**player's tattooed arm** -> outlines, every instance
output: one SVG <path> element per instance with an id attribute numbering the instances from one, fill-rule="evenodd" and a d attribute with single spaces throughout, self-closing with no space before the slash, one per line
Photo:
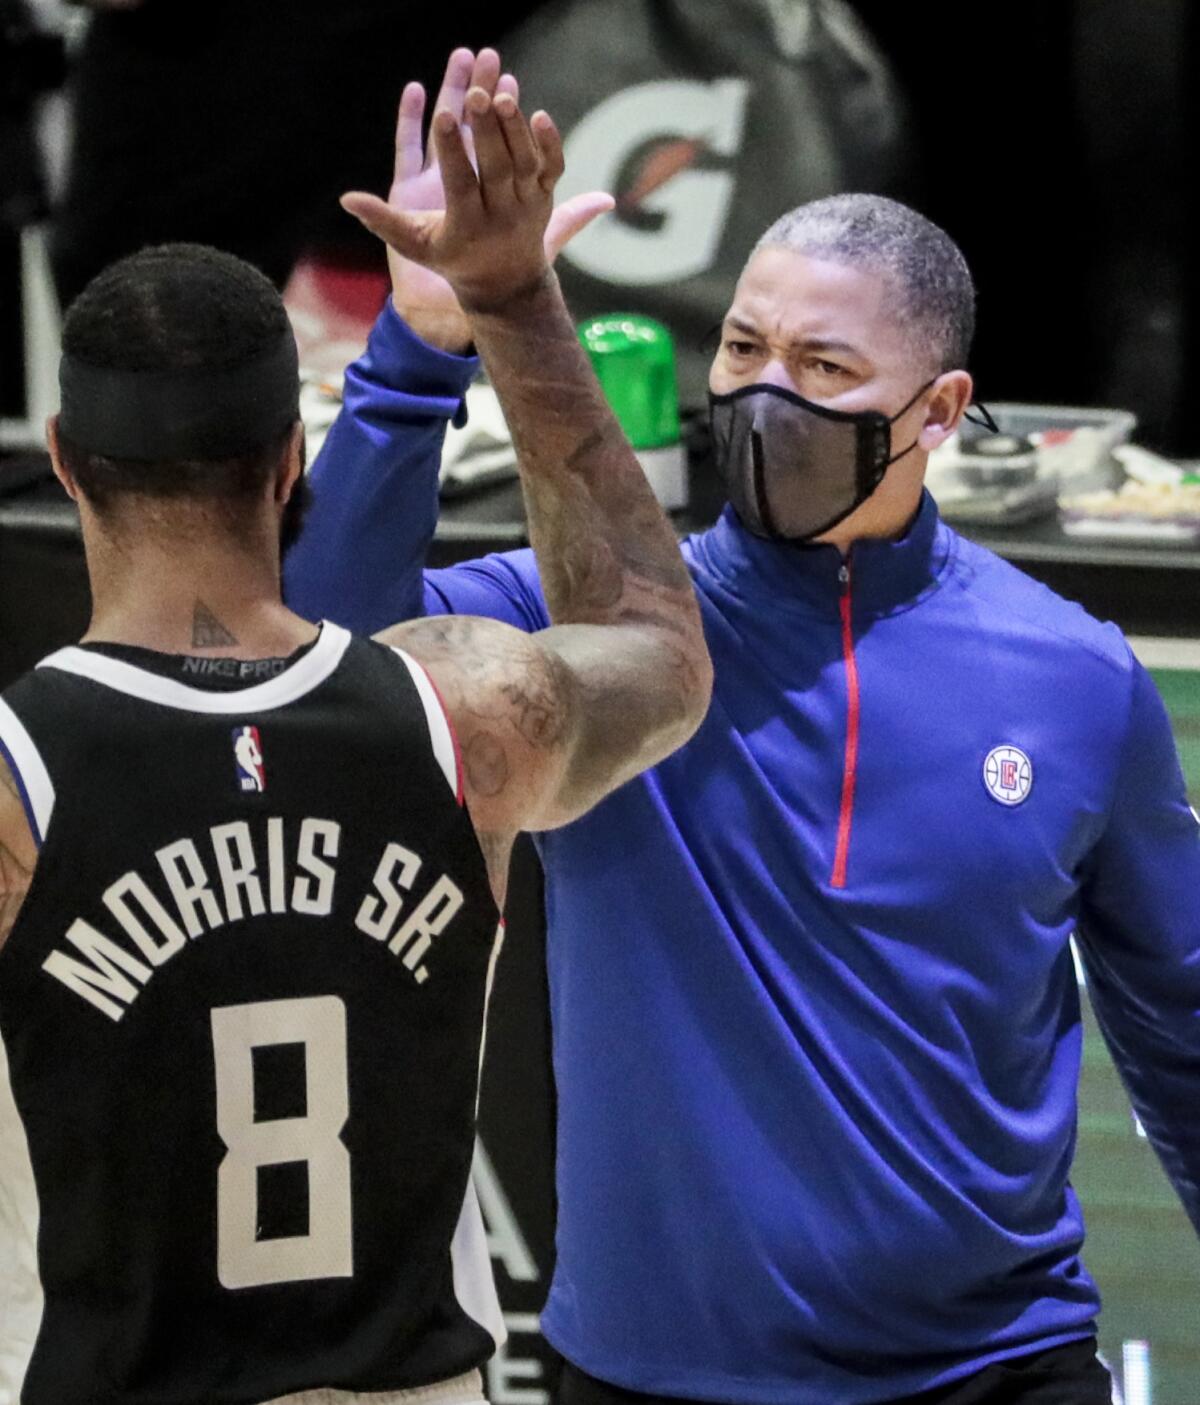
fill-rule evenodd
<path id="1" fill-rule="evenodd" d="M 695 719 L 683 700 L 697 684 L 675 673 L 690 666 L 682 659 L 666 664 L 654 628 L 631 623 L 616 627 L 567 624 L 529 635 L 496 621 L 463 616 L 428 618 L 393 627 L 378 637 L 409 652 L 429 671 L 440 693 L 457 736 L 462 759 L 465 800 L 488 861 L 494 887 L 501 896 L 512 841 L 517 831 L 552 829 L 577 817 L 617 786 L 667 755 L 694 729 Z"/>
<path id="2" fill-rule="evenodd" d="M 707 659 L 691 582 L 674 533 L 592 373 L 552 273 L 548 273 L 504 315 L 474 313 L 471 319 L 476 341 L 503 406 L 518 455 L 531 542 L 535 548 L 544 595 L 553 623 L 615 624 L 634 619 L 672 635 L 677 652 L 695 666 L 697 680 L 705 674 Z"/>
<path id="3" fill-rule="evenodd" d="M 563 640 L 590 688 L 599 681 L 598 655 L 603 655 L 619 680 L 624 702 L 658 734 L 666 712 L 687 722 L 675 730 L 676 746 L 698 726 L 708 705 L 712 672 L 693 588 L 674 533 L 595 378 L 538 237 L 563 167 L 562 144 L 551 120 L 541 113 L 529 124 L 509 95 L 490 102 L 474 89 L 466 99 L 479 163 L 479 194 L 485 207 L 480 229 L 488 237 L 459 273 L 456 288 L 513 438 L 544 596 L 553 625 L 617 626 L 624 632 L 593 641 Z M 523 273 L 495 272 L 502 253 Z M 603 692 L 585 699 L 591 708 L 603 700 Z"/>
<path id="4" fill-rule="evenodd" d="M 529 525 L 550 617 L 555 626 L 608 629 L 603 637 L 569 639 L 541 646 L 567 667 L 586 709 L 604 722 L 592 732 L 611 731 L 614 750 L 636 749 L 621 718 L 627 714 L 649 729 L 652 753 L 668 734 L 678 746 L 700 724 L 710 696 L 711 668 L 691 582 L 674 534 L 591 371 L 545 254 L 544 235 L 564 162 L 560 136 L 546 113 L 526 120 L 513 92 L 489 91 L 475 84 L 462 103 L 472 133 L 478 170 L 471 168 L 456 113 L 443 109 L 433 121 L 433 138 L 446 196 L 446 212 L 403 212 L 361 192 L 343 197 L 343 204 L 404 257 L 436 272 L 453 287 L 500 400 L 516 447 Z M 624 713 L 608 705 L 607 671 Z"/>
<path id="5" fill-rule="evenodd" d="M 37 855 L 36 847 L 20 797 L 16 782 L 4 759 L 0 755 L 0 948 L 4 945 L 13 927 L 30 884 Z"/>

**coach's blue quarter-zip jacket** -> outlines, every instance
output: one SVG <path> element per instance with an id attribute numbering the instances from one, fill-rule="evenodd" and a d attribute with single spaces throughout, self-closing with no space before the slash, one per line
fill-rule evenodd
<path id="1" fill-rule="evenodd" d="M 944 526 L 928 496 L 904 540 L 857 544 L 845 566 L 832 548 L 780 546 L 748 535 L 730 514 L 685 544 L 716 668 L 714 701 L 702 729 L 684 749 L 567 828 L 543 835 L 558 1118 L 558 1265 L 542 1325 L 551 1342 L 587 1372 L 637 1390 L 734 1402 L 870 1405 L 966 1375 L 992 1361 L 1091 1334 L 1099 1297 L 1079 1257 L 1084 1225 L 1070 1182 L 1081 1036 L 1078 986 L 1068 939 L 1077 928 L 1092 996 L 1141 1118 L 1193 1220 L 1200 1229 L 1200 845 L 1162 702 L 1121 636 Z M 347 405 L 313 471 L 316 502 L 309 530 L 287 565 L 291 603 L 365 631 L 419 612 L 481 612 L 532 631 L 548 624 L 531 552 L 519 551 L 420 575 L 434 521 L 437 448 L 474 365 L 424 348 L 388 310 L 347 382 Z"/>

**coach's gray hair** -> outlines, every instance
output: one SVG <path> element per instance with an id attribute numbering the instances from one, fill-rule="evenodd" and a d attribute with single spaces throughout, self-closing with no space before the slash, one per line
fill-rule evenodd
<path id="1" fill-rule="evenodd" d="M 867 270 L 885 279 L 894 294 L 895 310 L 910 326 L 915 351 L 929 358 L 930 369 L 942 371 L 965 367 L 973 338 L 975 319 L 975 287 L 961 250 L 942 229 L 908 206 L 879 195 L 841 194 L 809 202 L 782 216 L 764 232 L 753 252 L 778 245 L 811 257 Z"/>

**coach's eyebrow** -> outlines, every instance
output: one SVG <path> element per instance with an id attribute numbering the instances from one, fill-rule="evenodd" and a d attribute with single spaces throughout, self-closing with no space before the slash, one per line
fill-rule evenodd
<path id="1" fill-rule="evenodd" d="M 832 352 L 845 354 L 864 360 L 864 354 L 857 346 L 839 339 L 812 337 L 803 337 L 795 340 L 792 345 L 799 349 L 816 352 Z"/>
<path id="2" fill-rule="evenodd" d="M 789 340 L 789 349 L 817 353 L 831 352 L 845 354 L 863 361 L 867 358 L 861 349 L 853 344 L 837 338 L 829 338 L 800 336 Z M 724 320 L 724 325 L 752 336 L 760 340 L 766 339 L 761 330 L 753 323 L 740 316 L 730 314 Z"/>

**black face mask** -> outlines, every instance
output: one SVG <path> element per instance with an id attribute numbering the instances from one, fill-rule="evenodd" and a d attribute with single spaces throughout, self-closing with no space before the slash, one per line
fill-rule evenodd
<path id="1" fill-rule="evenodd" d="M 852 513 L 877 489 L 888 467 L 916 447 L 917 440 L 894 455 L 891 449 L 891 427 L 934 382 L 936 377 L 921 386 L 909 401 L 891 418 L 876 410 L 853 412 L 830 409 L 777 386 L 757 383 L 723 395 L 709 394 L 710 420 L 716 466 L 735 510 L 746 528 L 758 535 L 779 540 L 806 541 L 825 533 Z"/>

